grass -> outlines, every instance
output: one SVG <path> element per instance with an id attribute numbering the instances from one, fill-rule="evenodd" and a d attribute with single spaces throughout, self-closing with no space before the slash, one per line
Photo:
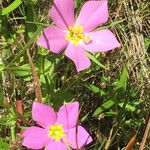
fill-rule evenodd
<path id="1" fill-rule="evenodd" d="M 79 100 L 81 108 L 80 119 L 82 124 L 91 134 L 94 140 L 92 144 L 86 147 L 87 150 L 99 150 L 106 149 L 115 150 L 124 148 L 135 134 L 139 133 L 132 149 L 138 150 L 143 137 L 150 113 L 150 91 L 149 93 L 150 85 L 150 66 L 149 68 L 150 60 L 149 52 L 150 44 L 149 26 L 150 8 L 150 2 L 141 0 L 109 0 L 109 7 L 110 17 L 107 24 L 99 28 L 108 28 L 113 31 L 122 45 L 119 49 L 103 54 L 95 54 L 93 58 L 92 66 L 87 70 L 77 74 L 73 63 L 61 54 L 55 55 L 42 48 L 36 46 L 36 41 L 42 30 L 46 27 L 52 24 L 48 12 L 53 1 L 44 0 L 40 1 L 32 0 L 24 1 L 20 4 L 16 5 L 11 8 L 10 13 L 6 12 L 9 11 L 3 9 L 10 5 L 12 1 L 8 1 L 0 0 L 2 11 L 0 11 L 0 31 L 1 35 L 0 40 L 0 102 L 0 149 L 4 150 L 11 149 L 24 149 L 21 145 L 22 139 L 19 132 L 25 127 L 33 124 L 31 117 L 31 109 L 32 103 L 35 98 L 35 84 L 33 81 L 31 70 L 26 51 L 30 52 L 40 83 L 42 90 L 43 102 L 53 106 L 56 110 L 62 105 L 64 101 L 68 102 L 75 99 Z M 16 100 L 22 99 L 23 110 L 23 114 L 19 115 L 16 111 Z M 75 0 L 75 10 L 78 14 L 84 1 L 83 0 Z M 145 145 L 145 149 L 150 149 L 149 136 Z M 21 124 L 17 124 L 18 119 L 21 119 Z M 106 66 L 103 69 L 102 65 Z M 101 63 L 96 63 L 97 61 Z"/>

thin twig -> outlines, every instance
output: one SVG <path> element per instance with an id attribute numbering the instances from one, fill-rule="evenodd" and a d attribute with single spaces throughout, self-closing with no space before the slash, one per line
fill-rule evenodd
<path id="1" fill-rule="evenodd" d="M 144 134 L 144 135 L 142 139 L 142 142 L 141 142 L 139 150 L 144 150 L 145 144 L 148 137 L 148 134 L 150 130 L 150 117 L 147 124 Z"/>
<path id="2" fill-rule="evenodd" d="M 31 56 L 28 49 L 27 50 L 27 54 L 29 61 L 30 65 L 33 78 L 33 79 L 35 86 L 35 94 L 38 102 L 42 102 L 42 94 L 39 80 L 38 76 L 33 63 Z"/>

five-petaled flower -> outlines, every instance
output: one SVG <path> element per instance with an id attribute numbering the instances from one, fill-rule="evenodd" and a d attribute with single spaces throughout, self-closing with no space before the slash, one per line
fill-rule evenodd
<path id="1" fill-rule="evenodd" d="M 88 132 L 81 126 L 77 124 L 78 115 L 79 111 L 79 104 L 78 102 L 74 102 L 63 105 L 59 110 L 58 113 L 54 113 L 56 112 L 50 107 L 44 104 L 36 102 L 34 102 L 32 108 L 32 116 L 33 120 L 37 122 L 37 124 L 42 127 L 32 126 L 30 127 L 25 130 L 22 135 L 23 135 L 24 139 L 22 144 L 27 147 L 31 149 L 41 149 L 45 147 L 46 150 L 65 150 L 69 147 L 74 148 L 72 149 L 80 148 L 92 142 L 92 139 Z"/>
<path id="2" fill-rule="evenodd" d="M 75 64 L 78 72 L 90 67 L 91 63 L 89 58 L 88 58 L 86 54 L 86 50 L 89 52 L 93 53 L 98 52 L 105 52 L 111 50 L 115 48 L 120 47 L 120 45 L 116 38 L 110 30 L 106 29 L 97 31 L 93 31 L 95 28 L 107 22 L 108 18 L 108 9 L 107 0 L 97 1 L 92 0 L 85 3 L 81 9 L 81 10 L 75 22 L 74 13 L 74 1 L 72 0 L 54 0 L 54 4 L 50 10 L 50 16 L 56 26 L 52 26 L 45 28 L 43 33 L 39 39 L 37 43 L 39 45 L 50 50 L 55 53 L 59 53 L 60 52 L 66 48 L 65 53 L 66 56 L 72 60 Z"/>

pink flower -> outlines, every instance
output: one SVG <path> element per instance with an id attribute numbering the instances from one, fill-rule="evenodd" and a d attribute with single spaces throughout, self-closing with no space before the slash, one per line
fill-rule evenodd
<path id="1" fill-rule="evenodd" d="M 96 1 L 92 0 L 85 3 L 81 9 L 80 13 L 75 22 L 74 13 L 74 1 L 72 0 L 54 0 L 54 3 L 50 11 L 50 16 L 51 18 L 54 22 L 56 26 L 52 26 L 45 28 L 43 33 L 39 39 L 37 43 L 39 45 L 50 50 L 55 53 L 59 53 L 66 48 L 65 53 L 66 56 L 72 60 L 75 64 L 78 72 L 90 67 L 91 63 L 89 58 L 88 58 L 86 54 L 86 50 L 89 52 L 93 53 L 98 52 L 105 52 L 111 50 L 115 48 L 120 47 L 120 45 L 116 38 L 110 30 L 106 29 L 105 30 L 93 31 L 95 28 L 107 22 L 109 14 L 108 13 L 108 9 L 107 0 Z"/>
<path id="2" fill-rule="evenodd" d="M 30 127 L 25 130 L 22 135 L 23 135 L 24 139 L 22 145 L 27 147 L 31 149 L 41 149 L 45 147 L 46 149 L 47 150 L 67 150 L 67 147 L 72 147 L 70 148 L 76 149 L 77 147 L 80 148 L 90 143 L 92 140 L 91 136 L 89 134 L 83 127 L 76 124 L 77 122 L 79 107 L 79 103 L 77 102 L 70 103 L 62 106 L 59 110 L 57 114 L 55 112 L 52 108 L 44 104 L 36 102 L 34 102 L 32 108 L 32 116 L 33 120 L 37 122 L 37 124 L 42 127 L 32 126 Z"/>

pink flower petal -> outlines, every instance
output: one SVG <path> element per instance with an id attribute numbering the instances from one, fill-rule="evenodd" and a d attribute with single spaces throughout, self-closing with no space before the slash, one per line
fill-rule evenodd
<path id="1" fill-rule="evenodd" d="M 61 141 L 57 142 L 56 141 L 52 141 L 46 146 L 46 150 L 67 150 L 67 147 L 65 143 Z"/>
<path id="2" fill-rule="evenodd" d="M 54 26 L 55 27 L 49 27 L 45 28 L 43 33 L 40 37 L 37 42 L 38 45 L 48 49 L 52 51 L 54 53 L 58 53 L 65 49 L 68 43 L 65 39 L 66 33 L 60 29 Z"/>
<path id="3" fill-rule="evenodd" d="M 60 108 L 57 114 L 58 116 L 57 122 L 63 125 L 64 128 L 67 129 L 74 127 L 76 125 L 79 111 L 79 103 L 77 102 L 72 102 L 74 103 L 69 103 L 64 105 L 61 107 Z"/>
<path id="4" fill-rule="evenodd" d="M 32 126 L 28 128 L 23 132 L 22 137 L 23 135 L 24 139 L 22 145 L 31 149 L 40 149 L 44 148 L 44 146 L 48 144 L 50 141 L 50 140 L 47 135 L 47 130 L 45 129 L 33 126 Z"/>
<path id="5" fill-rule="evenodd" d="M 78 72 L 83 70 L 89 68 L 91 64 L 90 60 L 86 55 L 85 51 L 80 47 L 79 46 L 75 46 L 75 45 L 70 43 L 67 48 L 65 52 L 65 55 L 69 58 L 75 63 L 76 67 L 76 68 Z"/>
<path id="6" fill-rule="evenodd" d="M 103 23 L 107 22 L 109 14 L 108 13 L 108 7 L 107 2 L 108 4 L 107 0 L 104 0 L 100 1 L 89 1 L 84 4 L 77 19 L 76 24 L 77 25 L 82 25 L 84 27 L 84 31 L 87 32 L 88 32 L 94 29 L 98 26 L 103 24 Z"/>
<path id="7" fill-rule="evenodd" d="M 56 123 L 57 116 L 54 110 L 50 107 L 44 104 L 36 102 L 34 102 L 32 108 L 32 117 L 34 121 L 35 121 L 41 126 L 45 128 L 46 128 L 50 125 Z"/>
<path id="8" fill-rule="evenodd" d="M 78 126 L 78 132 L 76 135 L 76 127 L 73 128 L 68 131 L 68 138 L 67 138 L 70 143 L 72 148 L 76 149 L 77 147 L 77 143 L 78 145 L 78 147 L 79 149 L 84 146 L 92 142 L 92 139 L 88 132 L 81 126 Z M 76 141 L 77 138 L 78 144 Z"/>
<path id="9" fill-rule="evenodd" d="M 94 32 L 91 32 L 86 35 L 89 36 L 91 40 L 91 42 L 87 44 L 83 43 L 82 42 L 82 46 L 85 47 L 83 48 L 90 52 L 103 52 L 111 50 L 115 48 L 120 47 L 120 44 L 114 35 L 111 31 L 106 29 L 107 30 L 102 30 Z"/>
<path id="10" fill-rule="evenodd" d="M 57 26 L 63 29 L 67 29 L 70 26 L 74 25 L 74 4 L 73 0 L 55 0 L 53 5 L 50 11 L 50 15 L 52 20 L 53 20 L 56 25 Z"/>

